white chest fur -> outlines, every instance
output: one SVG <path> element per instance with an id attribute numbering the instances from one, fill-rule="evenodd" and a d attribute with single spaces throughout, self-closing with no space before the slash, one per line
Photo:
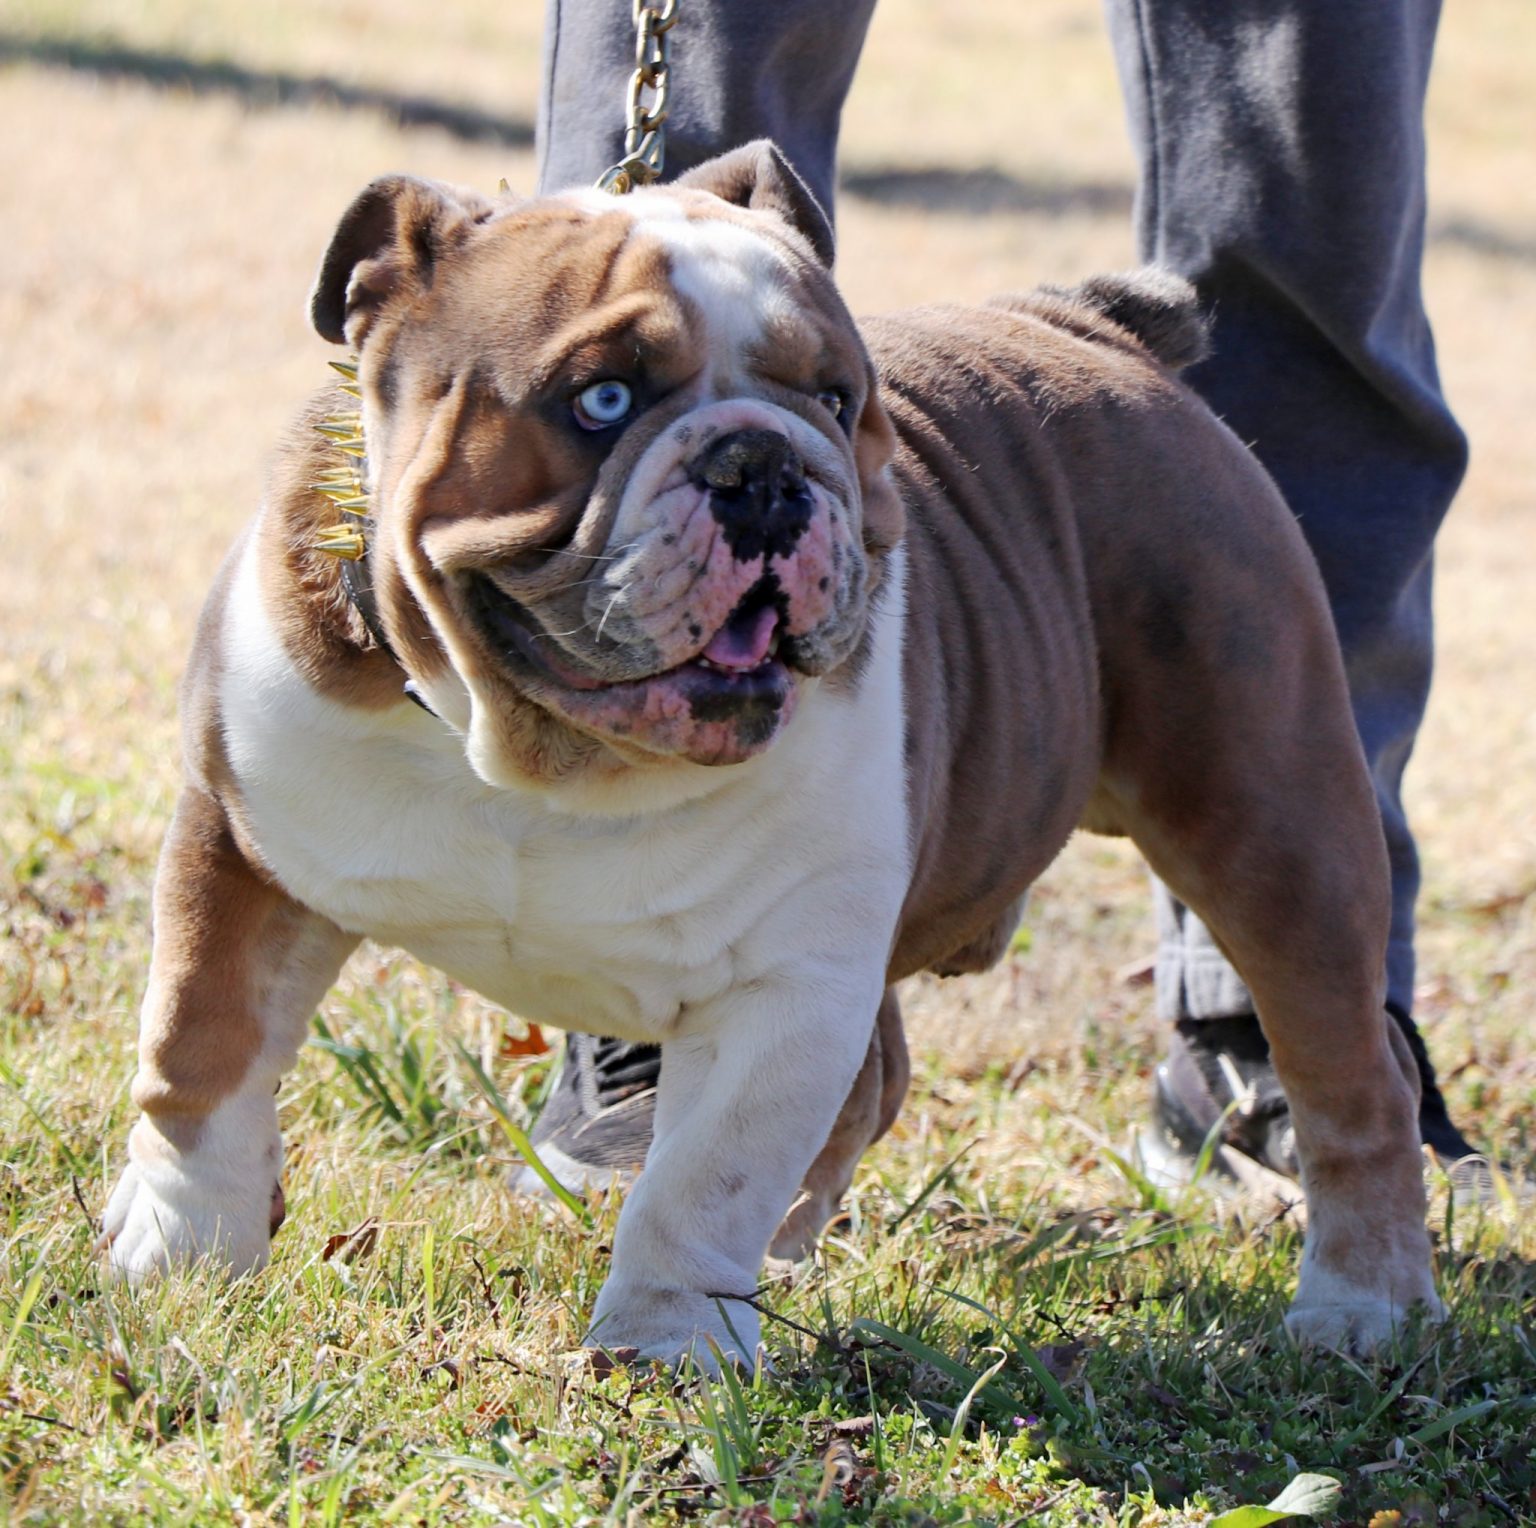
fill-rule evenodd
<path id="1" fill-rule="evenodd" d="M 312 691 L 288 661 L 263 605 L 255 558 L 248 545 L 228 603 L 221 696 L 228 754 L 253 833 L 269 868 L 294 897 L 351 931 L 399 946 L 530 1019 L 639 1039 L 660 1038 L 686 1025 L 688 1009 L 794 965 L 797 927 L 825 946 L 828 916 L 843 918 L 850 957 L 887 949 L 908 874 L 900 673 L 902 594 L 899 565 L 879 616 L 874 659 L 856 691 L 808 693 L 786 733 L 767 754 L 744 765 L 710 772 L 702 794 L 677 806 L 637 809 L 618 796 L 601 813 L 565 811 L 557 798 L 492 787 L 472 773 L 460 734 L 408 703 L 381 714 L 347 708 Z"/>

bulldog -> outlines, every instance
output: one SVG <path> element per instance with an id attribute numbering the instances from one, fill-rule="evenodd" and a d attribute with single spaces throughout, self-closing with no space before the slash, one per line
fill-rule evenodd
<path id="1" fill-rule="evenodd" d="M 315 328 L 357 352 L 370 520 L 351 579 L 316 543 L 333 511 L 313 487 L 331 458 L 314 425 L 343 400 L 319 397 L 283 447 L 266 503 L 225 562 L 201 619 L 183 694 L 186 779 L 159 868 L 128 1162 L 104 1213 L 112 1267 L 129 1281 L 198 1257 L 239 1273 L 261 1267 L 284 1209 L 276 1093 L 314 1010 L 363 936 L 398 946 L 527 1018 L 663 1047 L 653 1148 L 623 1208 L 588 1341 L 672 1360 L 710 1337 L 723 1354 L 751 1357 L 760 1333 L 751 1297 L 766 1250 L 804 1245 L 898 1105 L 907 1080 L 894 984 L 915 971 L 977 971 L 1001 956 L 1027 888 L 1077 827 L 1132 837 L 1154 869 L 1209 925 L 1252 991 L 1292 1111 L 1311 1218 L 1289 1327 L 1302 1340 L 1368 1350 L 1417 1303 L 1436 1310 L 1416 1125 L 1417 1071 L 1382 1002 L 1389 887 L 1383 840 L 1322 585 L 1290 513 L 1249 453 L 1174 376 L 1205 335 L 1187 287 L 1156 272 L 853 324 L 832 282 L 829 224 L 775 148 L 761 142 L 623 199 L 585 191 L 520 202 L 394 176 L 367 187 L 340 222 L 311 295 Z"/>

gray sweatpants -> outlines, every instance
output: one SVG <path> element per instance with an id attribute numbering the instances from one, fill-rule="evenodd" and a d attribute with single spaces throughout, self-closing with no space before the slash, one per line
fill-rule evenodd
<path id="1" fill-rule="evenodd" d="M 1357 725 L 1375 778 L 1393 870 L 1393 917 L 1387 969 L 1388 999 L 1411 1012 L 1418 860 L 1401 801 L 1401 779 L 1425 708 L 1432 661 L 1432 540 L 1465 469 L 1466 443 L 1442 396 L 1419 284 L 1424 232 L 1424 98 L 1440 0 L 1105 0 L 1140 173 L 1136 213 L 1140 254 L 1192 279 L 1215 318 L 1214 353 L 1187 377 L 1276 478 L 1321 565 L 1344 650 Z M 830 211 L 839 119 L 874 0 L 681 0 L 667 146 L 669 175 L 756 136 L 774 137 Z M 621 153 L 621 105 L 634 51 L 630 6 L 623 0 L 549 0 L 539 127 L 541 190 L 589 183 Z M 1218 1017 L 1252 1010 L 1248 996 L 1198 920 L 1159 887 L 1158 1007 L 1169 1018 Z"/>

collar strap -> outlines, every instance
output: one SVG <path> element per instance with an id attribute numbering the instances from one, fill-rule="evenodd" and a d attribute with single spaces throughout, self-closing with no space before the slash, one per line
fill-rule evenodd
<path id="1" fill-rule="evenodd" d="M 367 513 L 369 502 L 364 481 L 365 443 L 360 409 L 332 414 L 314 427 L 342 457 L 341 463 L 312 485 L 329 503 L 340 518 L 320 530 L 314 548 L 337 559 L 342 588 L 374 643 L 401 669 L 405 668 L 386 636 L 369 564 L 369 554 L 376 528 L 374 518 Z M 333 361 L 329 364 L 344 378 L 340 390 L 354 397 L 360 396 L 356 359 L 345 362 Z M 407 678 L 403 687 L 408 699 L 435 716 L 413 679 Z"/>

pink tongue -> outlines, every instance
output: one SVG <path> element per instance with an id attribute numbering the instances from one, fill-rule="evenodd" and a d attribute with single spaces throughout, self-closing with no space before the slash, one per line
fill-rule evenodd
<path id="1" fill-rule="evenodd" d="M 753 612 L 750 616 L 730 620 L 711 640 L 701 655 L 720 667 L 746 670 L 758 667 L 767 658 L 779 617 L 777 609 L 770 605 Z"/>

